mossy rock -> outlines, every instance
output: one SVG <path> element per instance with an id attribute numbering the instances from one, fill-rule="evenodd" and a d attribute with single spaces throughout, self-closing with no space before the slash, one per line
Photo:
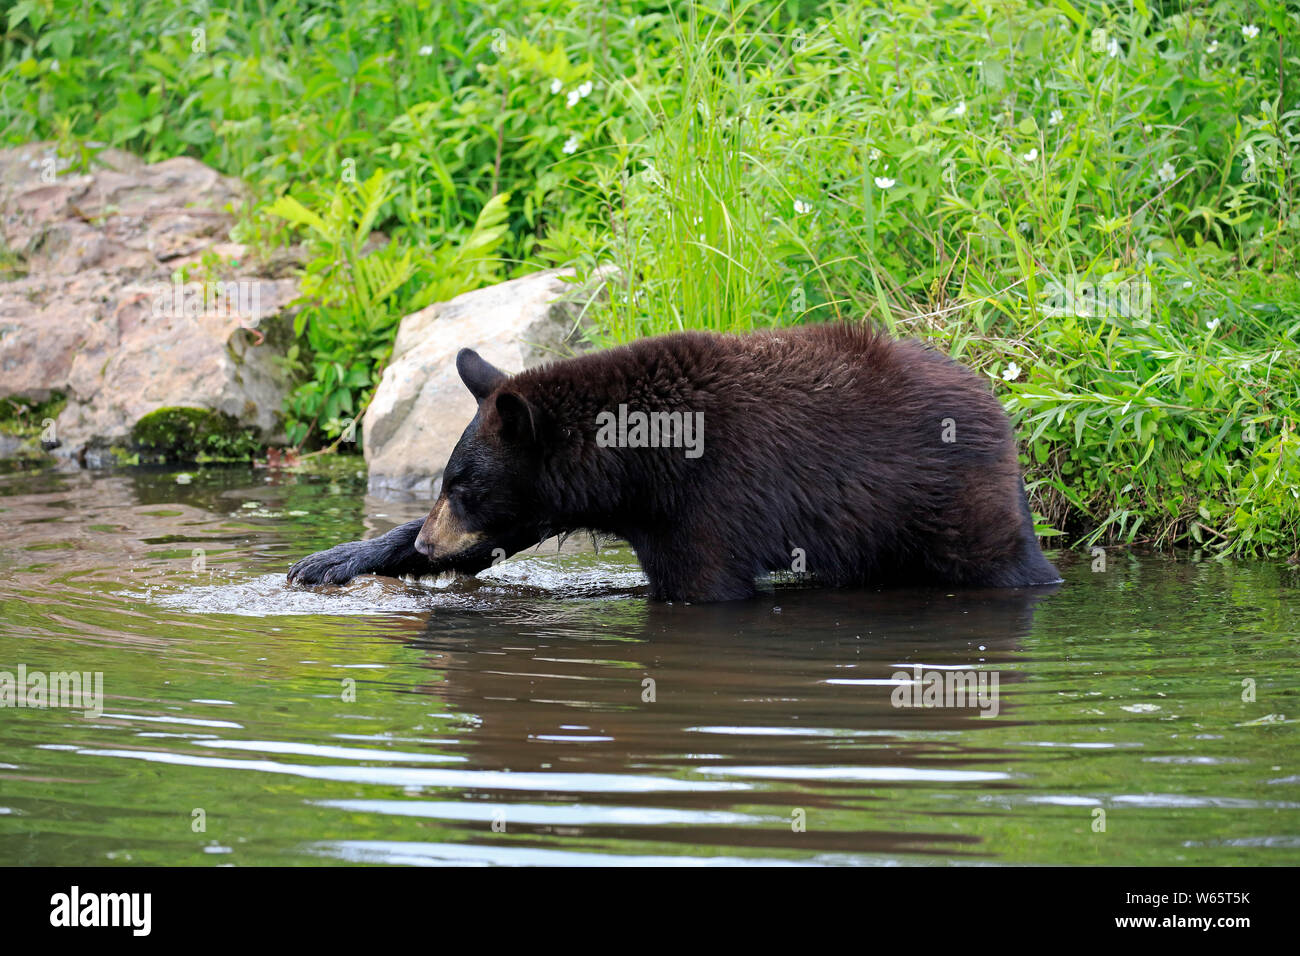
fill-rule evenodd
<path id="1" fill-rule="evenodd" d="M 249 460 L 262 449 L 254 430 L 239 424 L 237 420 L 225 413 L 194 407 L 170 407 L 157 410 L 141 418 L 132 429 L 132 448 L 138 453 L 140 462 L 219 461 Z"/>

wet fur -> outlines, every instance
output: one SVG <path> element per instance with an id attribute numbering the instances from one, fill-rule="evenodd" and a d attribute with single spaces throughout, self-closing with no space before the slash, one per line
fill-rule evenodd
<path id="1" fill-rule="evenodd" d="M 766 571 L 791 570 L 795 549 L 803 549 L 807 571 L 830 585 L 895 584 L 1018 587 L 1060 580 L 1035 538 L 1008 419 L 979 376 L 934 351 L 861 326 L 823 325 L 741 335 L 680 332 L 504 376 L 469 352 L 457 364 L 481 404 L 446 467 L 440 506 L 452 507 L 459 527 L 482 535 L 472 554 L 439 553 L 429 520 L 410 522 L 371 542 L 355 542 L 306 558 L 289 571 L 291 581 L 340 583 L 360 573 L 415 574 L 455 569 L 472 573 L 490 564 L 493 547 L 511 554 L 549 534 L 585 528 L 627 539 L 638 554 L 655 599 L 704 601 L 743 598 L 754 593 L 754 577 Z M 691 460 L 678 448 L 601 448 L 596 445 L 597 416 L 624 403 L 632 410 L 704 413 L 704 454 Z M 945 419 L 952 419 L 956 441 L 943 442 Z"/>

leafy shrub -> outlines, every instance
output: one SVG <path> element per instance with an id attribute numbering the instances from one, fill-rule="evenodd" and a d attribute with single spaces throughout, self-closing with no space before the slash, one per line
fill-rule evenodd
<path id="1" fill-rule="evenodd" d="M 508 193 L 490 199 L 467 237 L 462 242 L 448 243 L 426 253 L 394 241 L 382 241 L 370 249 L 373 225 L 392 194 L 390 176 L 380 169 L 362 183 L 340 183 L 328 208 L 317 214 L 288 194 L 269 205 L 268 212 L 306 230 L 307 244 L 312 256 L 305 269 L 294 333 L 307 339 L 312 375 L 289 397 L 290 442 L 300 446 L 318 426 L 326 437 L 339 437 L 360 419 L 391 352 L 397 323 L 402 316 L 490 281 L 498 270 L 492 256 L 504 235 Z M 288 350 L 287 361 L 301 364 L 298 344 Z"/>

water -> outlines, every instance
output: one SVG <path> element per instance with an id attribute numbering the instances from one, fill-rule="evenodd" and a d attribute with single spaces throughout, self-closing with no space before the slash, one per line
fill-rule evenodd
<path id="1" fill-rule="evenodd" d="M 622 862 L 845 864 L 1300 864 L 1299 665 L 1300 573 L 1276 562 L 1221 564 L 1110 552 L 1103 572 L 1088 558 L 1059 557 L 1065 586 L 1033 592 L 829 591 L 782 582 L 752 602 L 705 606 L 650 605 L 631 553 L 611 546 L 525 554 L 479 579 L 416 585 L 373 578 L 318 592 L 285 589 L 282 574 L 296 556 L 418 517 L 422 506 L 365 498 L 363 481 L 347 463 L 321 476 L 221 468 L 15 475 L 0 478 L 0 670 L 103 672 L 103 715 L 67 708 L 0 708 L 0 864 L 572 864 Z M 997 674 L 996 717 L 974 708 L 893 706 L 915 663 L 930 671 Z"/>

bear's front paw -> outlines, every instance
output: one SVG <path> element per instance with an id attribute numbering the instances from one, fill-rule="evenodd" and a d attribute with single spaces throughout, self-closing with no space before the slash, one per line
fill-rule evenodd
<path id="1" fill-rule="evenodd" d="M 328 584 L 344 584 L 366 571 L 353 542 L 337 546 L 308 556 L 295 563 L 287 573 L 288 583 L 305 585 Z"/>

